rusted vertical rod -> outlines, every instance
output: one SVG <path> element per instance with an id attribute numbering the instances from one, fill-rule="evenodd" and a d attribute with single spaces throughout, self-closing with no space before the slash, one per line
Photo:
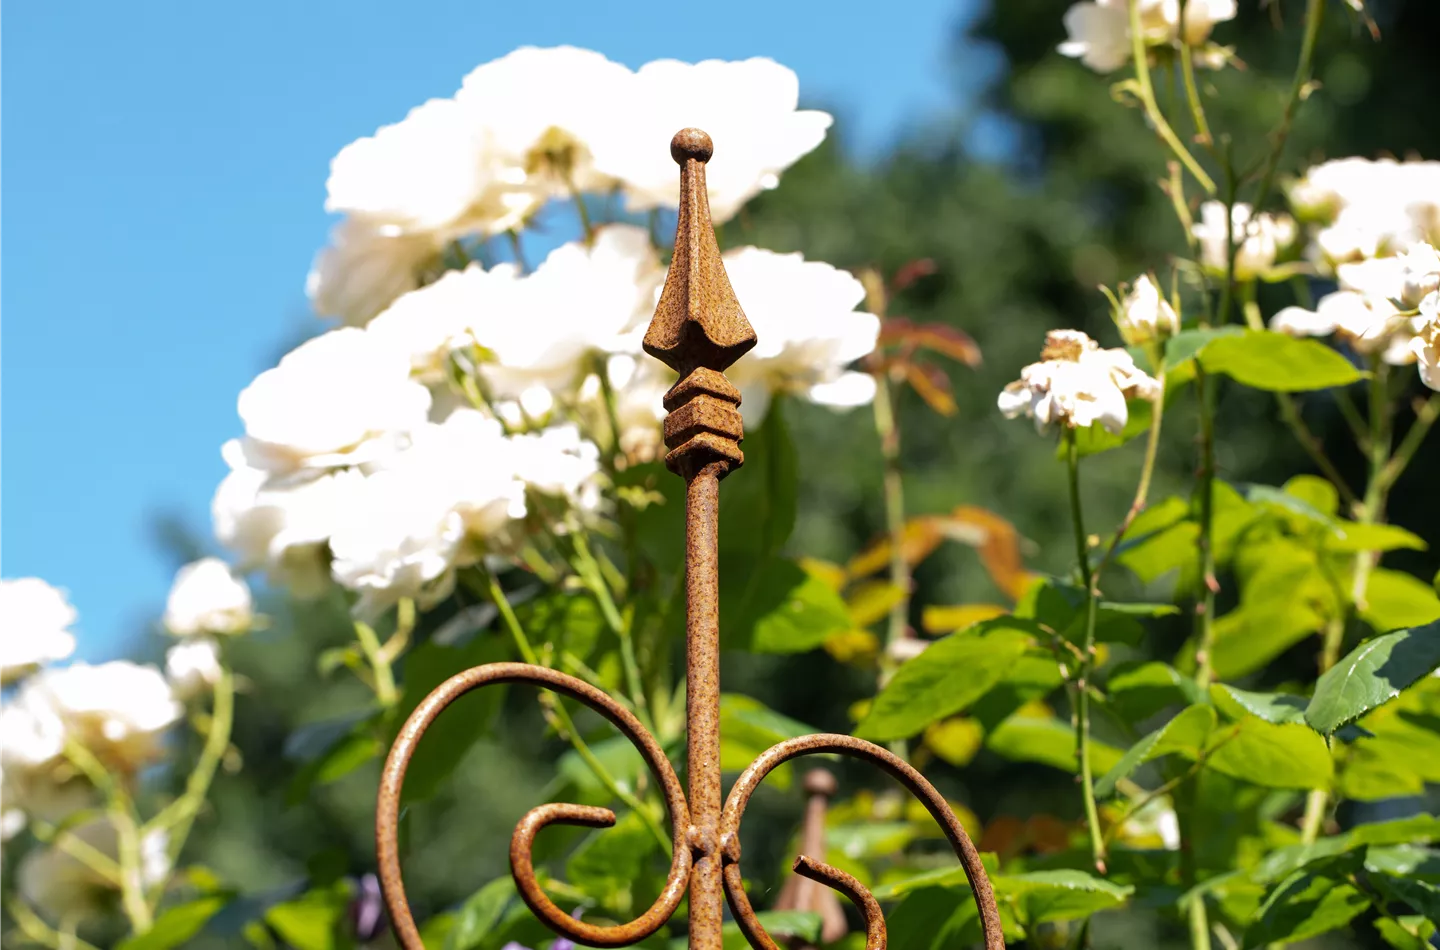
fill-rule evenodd
<path id="1" fill-rule="evenodd" d="M 719 706 L 718 520 L 719 476 L 726 463 L 712 463 L 701 468 L 687 484 L 687 658 L 687 780 L 695 851 L 690 890 L 690 947 L 694 950 L 719 950 L 724 900 L 718 831 L 721 809 Z"/>

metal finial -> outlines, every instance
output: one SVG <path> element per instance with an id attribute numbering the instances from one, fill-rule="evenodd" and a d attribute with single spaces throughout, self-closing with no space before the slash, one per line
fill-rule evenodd
<path id="1" fill-rule="evenodd" d="M 665 395 L 667 467 L 686 478 L 686 758 L 687 786 L 683 788 L 661 746 L 627 707 L 583 680 L 547 667 L 507 661 L 474 667 L 447 679 L 414 709 L 391 748 L 383 770 L 376 811 L 377 860 L 382 888 L 398 941 L 405 950 L 425 950 L 404 892 L 398 838 L 405 771 L 426 729 L 445 708 L 468 691 L 491 684 L 526 683 L 565 695 L 604 716 L 639 749 L 664 797 L 672 828 L 672 863 L 663 889 L 650 908 L 629 922 L 605 925 L 574 919 L 546 896 L 530 852 L 537 833 L 553 823 L 608 828 L 617 818 L 608 808 L 548 802 L 528 812 L 516 827 L 510 849 L 511 869 L 521 898 L 549 928 L 575 942 L 594 947 L 622 947 L 648 939 L 662 928 L 688 893 L 688 943 L 691 950 L 723 950 L 723 908 L 727 901 L 740 931 L 755 950 L 780 950 L 751 907 L 741 874 L 740 822 L 751 795 L 773 768 L 806 754 L 841 754 L 873 763 L 910 790 L 937 821 L 965 869 L 982 922 L 987 950 L 1004 950 L 1003 932 L 994 893 L 975 846 L 944 798 L 913 766 L 887 749 L 849 735 L 819 734 L 785 740 L 765 751 L 740 775 L 722 803 L 718 589 L 719 480 L 742 463 L 740 394 L 722 372 L 756 343 L 725 273 L 709 213 L 704 167 L 714 150 L 708 134 L 687 128 L 673 138 L 670 151 L 681 168 L 681 199 L 675 252 L 657 310 L 644 342 L 645 350 L 677 371 L 682 379 Z M 880 906 L 863 884 L 845 872 L 803 853 L 793 865 L 797 875 L 848 897 L 866 921 L 866 950 L 886 950 L 885 926 Z M 812 771 L 805 784 L 820 819 L 807 823 L 806 850 L 823 855 L 823 798 L 834 793 L 834 778 Z"/>
<path id="2" fill-rule="evenodd" d="M 669 412 L 664 429 L 668 468 L 686 477 L 710 463 L 723 462 L 720 477 L 744 463 L 739 444 L 743 436 L 738 391 L 722 373 L 756 343 L 755 334 L 738 302 L 724 268 L 709 209 L 704 167 L 715 150 L 708 133 L 689 127 L 678 132 L 671 141 L 671 154 L 681 169 L 680 198 L 674 254 L 654 317 L 643 340 L 644 350 L 679 373 L 682 379 L 665 395 L 664 406 Z"/>

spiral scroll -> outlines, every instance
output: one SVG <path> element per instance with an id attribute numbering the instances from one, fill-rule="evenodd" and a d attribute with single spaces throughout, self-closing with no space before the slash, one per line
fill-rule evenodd
<path id="1" fill-rule="evenodd" d="M 941 826 L 961 862 L 979 912 L 987 950 L 1004 950 L 1003 932 L 993 890 L 973 842 L 941 794 L 911 765 L 882 747 L 848 735 L 818 734 L 789 739 L 766 750 L 739 776 L 726 801 L 721 821 L 721 845 L 725 857 L 724 880 L 727 901 L 737 922 L 754 950 L 780 950 L 758 919 L 743 888 L 740 867 L 739 824 L 754 789 L 775 768 L 790 759 L 806 754 L 837 753 L 874 762 L 906 786 L 922 803 Z M 863 911 L 867 928 L 867 950 L 884 950 L 886 943 L 885 925 L 877 901 L 860 882 L 848 874 L 822 862 L 802 855 L 795 863 L 796 872 L 832 887 L 844 894 Z"/>
<path id="2" fill-rule="evenodd" d="M 555 931 L 581 944 L 597 947 L 624 947 L 651 936 L 670 919 L 686 891 L 693 857 L 687 839 L 689 824 L 688 809 L 680 782 L 657 741 L 629 711 L 600 690 L 572 676 L 540 666 L 508 662 L 473 667 L 446 680 L 418 705 L 405 723 L 391 749 L 382 774 L 376 817 L 377 856 L 382 889 L 394 929 L 403 950 L 425 950 L 405 895 L 399 859 L 398 830 L 401 796 L 406 769 L 425 731 L 448 705 L 475 688 L 498 683 L 530 683 L 568 696 L 599 712 L 636 745 L 663 792 L 672 828 L 672 863 L 662 894 L 644 914 L 625 925 L 601 926 L 576 920 L 553 903 L 537 882 L 530 851 L 536 833 L 551 823 L 604 827 L 615 824 L 615 814 L 608 809 L 564 803 L 546 804 L 531 810 L 521 819 L 512 837 L 510 852 L 512 873 L 521 897 L 540 920 Z"/>

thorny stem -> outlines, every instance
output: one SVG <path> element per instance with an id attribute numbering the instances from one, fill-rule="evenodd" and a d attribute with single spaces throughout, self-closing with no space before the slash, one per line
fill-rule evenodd
<path id="1" fill-rule="evenodd" d="M 1297 108 L 1312 73 L 1314 53 L 1323 16 L 1325 0 L 1307 0 L 1305 19 L 1306 23 L 1300 54 L 1287 99 L 1280 121 L 1272 137 L 1274 141 L 1267 157 L 1265 169 L 1253 206 L 1257 214 L 1263 206 L 1272 189 L 1280 160 L 1283 154 Z"/>
<path id="2" fill-rule="evenodd" d="M 1077 745 L 1082 792 L 1094 866 L 1100 874 L 1106 873 L 1106 845 L 1101 833 L 1090 758 L 1090 700 L 1087 680 L 1093 666 L 1095 633 L 1098 614 L 1098 592 L 1095 588 L 1095 578 L 1090 564 L 1088 535 L 1085 530 L 1079 490 L 1079 456 L 1074 431 L 1067 428 L 1065 436 L 1070 502 L 1079 568 L 1086 595 L 1086 621 L 1082 648 L 1084 656 L 1071 691 L 1075 706 Z"/>
<path id="3" fill-rule="evenodd" d="M 1187 100 L 1195 127 L 1197 140 L 1209 148 L 1214 144 L 1195 77 L 1192 48 L 1183 39 L 1186 33 L 1186 21 L 1188 9 L 1188 0 L 1181 0 L 1179 13 L 1180 57 L 1182 74 Z"/>
<path id="4" fill-rule="evenodd" d="M 905 512 L 903 481 L 900 465 L 900 433 L 893 409 L 888 374 L 880 373 L 877 377 L 876 395 L 873 403 L 875 422 L 884 464 L 883 484 L 886 526 L 890 544 L 889 582 L 905 595 L 890 608 L 885 644 L 891 646 L 906 637 L 911 584 L 910 570 L 903 547 Z"/>
<path id="5" fill-rule="evenodd" d="M 1159 138 L 1170 149 L 1207 193 L 1213 194 L 1216 190 L 1214 182 L 1176 134 L 1164 116 L 1156 101 L 1149 69 L 1148 58 L 1140 15 L 1138 0 L 1128 0 L 1130 27 L 1136 82 L 1144 111 Z"/>
<path id="6" fill-rule="evenodd" d="M 553 713 L 558 729 L 570 743 L 578 755 L 609 793 L 636 813 L 664 850 L 672 844 L 649 809 L 631 792 L 623 788 L 583 740 L 563 704 L 557 700 L 548 706 Z M 533 665 L 539 665 L 537 655 L 494 574 L 482 566 L 478 569 L 484 580 L 484 590 L 494 604 L 522 659 Z"/>

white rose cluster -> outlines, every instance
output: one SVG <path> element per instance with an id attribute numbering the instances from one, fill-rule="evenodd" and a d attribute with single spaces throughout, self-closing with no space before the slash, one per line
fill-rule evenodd
<path id="1" fill-rule="evenodd" d="M 777 185 L 780 173 L 821 143 L 832 119 L 826 112 L 798 110 L 798 79 L 792 71 L 768 59 L 688 64 L 667 59 L 632 70 L 595 52 L 568 47 L 541 49 L 526 47 L 474 69 L 451 98 L 429 100 L 400 121 L 345 147 L 332 162 L 326 209 L 346 215 L 328 248 L 318 257 L 309 282 L 310 297 L 320 313 L 362 325 L 406 291 L 418 287 L 451 241 L 492 235 L 522 226 L 547 200 L 620 191 L 631 212 L 677 206 L 678 178 L 668 152 L 669 139 L 679 127 L 702 126 L 721 144 L 708 171 L 712 214 L 725 221 L 755 194 Z"/>
<path id="2" fill-rule="evenodd" d="M 1119 69 L 1131 60 L 1133 45 L 1128 0 L 1084 0 L 1069 7 L 1063 20 L 1069 38 L 1058 47 L 1060 54 L 1079 59 L 1095 72 L 1108 73 Z M 1145 46 L 1166 46 L 1181 43 L 1194 47 L 1205 45 L 1216 23 L 1234 18 L 1237 12 L 1236 0 L 1190 0 L 1184 6 L 1184 21 L 1181 25 L 1181 0 L 1138 0 L 1138 12 Z M 1223 62 L 1225 57 L 1208 52 L 1197 59 L 1204 66 Z"/>
<path id="3" fill-rule="evenodd" d="M 245 570 L 262 569 L 302 597 L 336 583 L 354 594 L 356 611 L 369 615 L 408 597 L 424 608 L 450 593 L 458 570 L 486 558 L 515 556 L 537 534 L 571 532 L 604 515 L 608 472 L 661 456 L 662 398 L 675 376 L 641 347 L 665 279 L 664 257 L 650 230 L 623 221 L 594 224 L 582 213 L 583 237 L 554 248 L 531 270 L 500 232 L 522 232 L 545 203 L 615 194 L 632 213 L 677 207 L 679 175 L 668 145 L 680 127 L 704 127 L 718 144 L 706 170 L 711 216 L 724 222 L 822 141 L 832 118 L 800 108 L 796 74 L 771 60 L 648 63 L 635 71 L 584 49 L 521 49 L 472 71 L 452 97 L 424 102 L 402 120 L 343 148 L 332 163 L 326 208 L 344 216 L 311 272 L 309 290 L 316 311 L 345 324 L 303 343 L 254 380 L 238 398 L 244 433 L 221 449 L 230 471 L 213 498 L 215 534 Z M 858 309 L 865 290 L 851 274 L 801 256 L 748 247 L 729 250 L 723 260 L 760 343 L 730 369 L 751 425 L 761 420 L 776 392 L 839 408 L 868 402 L 875 392 L 874 379 L 847 367 L 876 348 L 880 321 Z M 223 622 L 208 617 L 172 625 L 222 634 Z M 193 647 L 174 658 L 177 679 L 200 657 Z M 517 260 L 497 264 L 491 239 Z"/>
<path id="4" fill-rule="evenodd" d="M 1433 245 L 1440 240 L 1440 162 L 1347 158 L 1318 164 L 1290 187 L 1289 200 L 1297 216 L 1309 226 L 1308 257 L 1321 271 L 1334 276 L 1338 289 L 1320 298 L 1313 310 L 1295 306 L 1284 308 L 1271 319 L 1271 329 L 1299 336 L 1335 336 L 1359 353 L 1395 365 L 1417 364 L 1423 383 L 1439 389 L 1440 371 L 1437 367 L 1437 313 L 1440 309 L 1440 256 Z"/>

